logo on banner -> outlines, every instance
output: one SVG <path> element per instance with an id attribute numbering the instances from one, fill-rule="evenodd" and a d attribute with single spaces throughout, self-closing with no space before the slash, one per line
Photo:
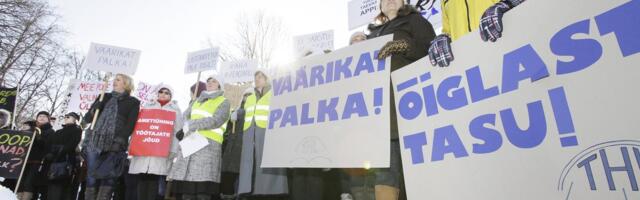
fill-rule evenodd
<path id="1" fill-rule="evenodd" d="M 634 140 L 618 140 L 598 144 L 588 148 L 578 154 L 571 159 L 564 168 L 558 181 L 558 190 L 562 192 L 568 199 L 580 199 L 591 192 L 607 192 L 599 194 L 608 194 L 607 199 L 629 199 L 630 193 L 638 193 L 639 189 L 638 184 L 638 177 L 640 177 L 640 141 Z"/>

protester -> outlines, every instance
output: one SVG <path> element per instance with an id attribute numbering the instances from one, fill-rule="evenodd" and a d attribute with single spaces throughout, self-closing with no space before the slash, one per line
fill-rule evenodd
<path id="1" fill-rule="evenodd" d="M 243 127 L 244 123 L 245 110 L 244 106 L 247 98 L 253 93 L 254 88 L 249 88 L 244 91 L 239 108 L 232 112 L 229 123 L 225 132 L 224 145 L 223 143 L 222 166 L 222 172 L 221 193 L 222 199 L 227 199 L 231 200 L 237 198 L 237 187 L 240 170 L 240 164 L 242 148 Z"/>
<path id="2" fill-rule="evenodd" d="M 27 122 L 29 127 L 28 131 L 34 131 L 35 129 L 39 129 L 38 133 L 35 138 L 27 161 L 25 170 L 23 173 L 23 178 L 21 181 L 17 195 L 20 200 L 38 199 L 39 197 L 46 198 L 47 183 L 46 175 L 47 167 L 44 162 L 47 150 L 46 148 L 47 140 L 54 132 L 50 123 L 50 114 L 44 110 L 36 114 L 36 120 L 32 122 Z"/>
<path id="3" fill-rule="evenodd" d="M 427 55 L 427 48 L 431 40 L 435 37 L 435 33 L 431 24 L 425 19 L 420 14 L 415 8 L 409 5 L 405 5 L 403 0 L 380 0 L 381 13 L 376 18 L 373 24 L 369 26 L 369 39 L 390 34 L 393 34 L 393 40 L 384 45 L 379 52 L 378 58 L 383 59 L 391 56 L 391 71 L 394 71 L 418 60 Z M 395 108 L 395 104 L 391 104 L 391 149 L 390 168 L 376 170 L 376 184 L 375 189 L 376 195 L 376 199 L 380 200 L 393 199 L 398 199 L 399 194 L 403 179 L 398 136 L 398 131 L 397 118 Z M 390 102 L 395 102 L 392 94 Z"/>
<path id="4" fill-rule="evenodd" d="M 184 113 L 185 122 L 182 130 L 176 134 L 177 138 L 181 140 L 191 137 L 203 137 L 207 139 L 208 144 L 201 149 L 186 157 L 182 154 L 183 148 L 178 151 L 177 160 L 173 165 L 169 174 L 168 179 L 172 180 L 174 192 L 184 200 L 208 200 L 213 198 L 218 199 L 220 193 L 219 187 L 221 172 L 221 161 L 223 137 L 224 130 L 230 114 L 230 104 L 223 95 L 224 93 L 220 79 L 213 76 L 207 79 L 206 90 L 201 93 Z"/>
<path id="5" fill-rule="evenodd" d="M 170 144 L 170 152 L 168 157 L 144 156 L 132 156 L 129 167 L 129 174 L 134 174 L 137 178 L 137 200 L 155 200 L 159 193 L 159 179 L 165 180 L 173 160 L 177 152 L 178 146 L 178 140 L 174 137 L 170 137 L 173 139 Z M 176 100 L 172 100 L 173 94 L 173 89 L 167 85 L 161 85 L 159 90 L 157 92 L 157 100 L 155 101 L 149 102 L 142 107 L 145 109 L 159 109 L 167 111 L 174 112 L 176 116 L 172 133 L 175 134 L 182 128 L 182 113 Z"/>
<path id="6" fill-rule="evenodd" d="M 129 95 L 133 89 L 133 80 L 129 76 L 122 74 L 117 74 L 113 82 L 113 91 L 110 93 L 105 93 L 102 101 L 98 98 L 92 105 L 89 111 L 84 118 L 84 123 L 92 123 L 94 120 L 94 113 L 99 112 L 92 131 L 88 131 L 82 145 L 83 154 L 87 164 L 88 175 L 86 181 L 85 200 L 107 200 L 111 198 L 115 182 L 122 173 L 115 169 L 121 169 L 118 164 L 124 164 L 126 157 L 125 151 L 127 150 L 128 142 L 129 137 L 133 131 L 139 111 L 140 101 Z M 115 177 L 108 176 L 103 178 L 99 174 L 108 173 Z M 124 159 L 120 156 L 124 154 Z"/>
<path id="7" fill-rule="evenodd" d="M 267 75 L 263 71 L 258 71 L 254 74 L 255 82 L 254 94 L 248 97 L 245 103 L 245 119 L 243 127 L 243 139 L 238 193 L 251 199 L 284 199 L 289 192 L 286 169 L 282 168 L 261 168 L 260 164 L 262 161 L 265 135 L 269 111 L 270 100 L 272 96 L 271 86 L 270 86 Z"/>
<path id="8" fill-rule="evenodd" d="M 366 40 L 366 36 L 367 37 L 365 33 L 361 31 L 356 31 L 358 32 L 355 32 L 351 35 L 349 44 L 352 45 Z"/>
<path id="9" fill-rule="evenodd" d="M 483 41 L 490 41 L 494 42 L 502 36 L 503 27 L 502 22 L 502 15 L 526 0 L 476 0 L 472 1 L 462 0 L 451 0 L 449 1 L 442 1 L 442 17 L 443 33 L 437 36 L 431 43 L 429 50 L 429 55 L 430 61 L 433 66 L 447 67 L 455 59 L 451 48 L 450 43 L 467 34 L 480 28 L 479 32 Z"/>
<path id="10" fill-rule="evenodd" d="M 46 148 L 48 152 L 45 158 L 51 163 L 48 172 L 48 180 L 49 178 L 47 197 L 48 200 L 57 200 L 68 199 L 71 197 L 69 192 L 71 189 L 72 178 L 76 171 L 76 149 L 81 139 L 82 130 L 78 124 L 80 116 L 73 112 L 71 112 L 65 115 L 62 127 L 63 128 L 50 135 Z"/>

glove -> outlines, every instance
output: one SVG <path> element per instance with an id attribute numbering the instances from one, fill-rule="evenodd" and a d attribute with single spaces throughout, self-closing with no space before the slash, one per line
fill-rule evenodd
<path id="1" fill-rule="evenodd" d="M 447 67 L 454 59 L 451 49 L 450 42 L 451 44 L 451 39 L 447 34 L 442 34 L 437 36 L 432 40 L 429 49 L 429 53 L 428 51 L 430 61 L 433 66 Z"/>
<path id="2" fill-rule="evenodd" d="M 377 59 L 381 60 L 386 58 L 392 55 L 404 54 L 408 52 L 409 50 L 409 43 L 405 40 L 394 40 L 386 43 L 380 50 Z"/>
<path id="3" fill-rule="evenodd" d="M 499 37 L 500 39 L 503 29 L 502 20 L 503 14 L 512 8 L 509 2 L 501 1 L 489 7 L 484 13 L 480 21 L 480 29 L 479 33 L 483 41 L 488 41 L 495 42 Z M 513 1 L 521 2 L 522 0 L 518 1 L 518 0 Z"/>
<path id="4" fill-rule="evenodd" d="M 178 131 L 175 136 L 176 136 L 176 137 L 180 142 L 184 137 L 184 133 L 182 129 Z"/>
<path id="5" fill-rule="evenodd" d="M 121 152 L 126 151 L 126 142 L 124 139 L 117 137 L 116 137 L 113 142 L 110 146 L 108 150 L 108 151 L 113 152 Z"/>

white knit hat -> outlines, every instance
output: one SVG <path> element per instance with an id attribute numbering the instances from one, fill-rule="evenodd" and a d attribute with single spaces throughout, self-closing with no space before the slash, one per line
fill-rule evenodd
<path id="1" fill-rule="evenodd" d="M 220 90 L 224 91 L 224 83 L 223 79 L 219 76 L 215 74 L 211 74 L 213 75 L 208 76 L 206 80 L 204 81 L 210 80 L 208 79 L 213 79 L 217 80 L 220 86 Z"/>

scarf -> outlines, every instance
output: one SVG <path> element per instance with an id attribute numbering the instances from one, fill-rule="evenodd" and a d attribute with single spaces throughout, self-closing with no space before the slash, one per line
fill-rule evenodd
<path id="1" fill-rule="evenodd" d="M 110 100 L 106 103 L 97 120 L 95 126 L 91 135 L 89 135 L 89 140 L 86 146 L 91 149 L 101 150 L 105 150 L 110 147 L 113 142 L 115 135 L 115 130 L 118 112 L 118 99 L 124 96 L 122 93 L 112 92 L 112 96 Z"/>

